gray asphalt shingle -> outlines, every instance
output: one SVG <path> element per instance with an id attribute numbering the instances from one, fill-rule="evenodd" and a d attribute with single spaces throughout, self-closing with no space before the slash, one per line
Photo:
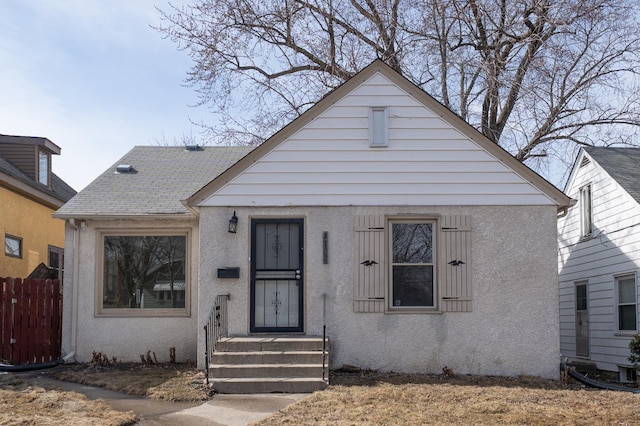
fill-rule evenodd
<path id="1" fill-rule="evenodd" d="M 585 151 L 599 164 L 640 204 L 640 148 L 624 147 L 620 148 L 616 147 L 584 147 Z"/>
<path id="2" fill-rule="evenodd" d="M 51 196 L 63 202 L 66 202 L 76 194 L 76 191 L 54 173 L 51 174 L 51 189 L 37 182 L 16 166 L 4 157 L 0 155 L 0 172 L 10 176 L 28 185 L 41 192 Z"/>
<path id="3" fill-rule="evenodd" d="M 136 146 L 62 207 L 56 214 L 77 217 L 101 215 L 116 216 L 187 214 L 188 210 L 181 203 L 251 151 L 254 147 L 234 147 L 208 146 L 196 151 L 189 151 L 182 147 Z M 132 165 L 134 173 L 116 173 L 116 167 L 121 164 Z"/>

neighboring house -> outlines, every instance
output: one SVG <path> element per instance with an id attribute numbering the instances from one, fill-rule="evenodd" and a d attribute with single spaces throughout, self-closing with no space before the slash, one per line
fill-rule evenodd
<path id="1" fill-rule="evenodd" d="M 557 378 L 559 357 L 556 215 L 571 203 L 568 197 L 382 62 L 376 61 L 325 97 L 312 108 L 255 149 L 208 146 L 196 151 L 178 147 L 136 147 L 55 214 L 67 220 L 67 270 L 63 348 L 80 361 L 89 361 L 94 350 L 132 362 L 149 349 L 166 361 L 169 347 L 175 347 L 178 359 L 197 359 L 199 368 L 204 367 L 204 328 L 217 296 L 229 294 L 227 319 L 230 336 L 322 335 L 324 324 L 331 342 L 331 365 L 335 368 L 348 364 L 370 369 L 436 373 L 446 366 L 457 373 L 510 375 L 525 374 Z M 154 305 L 174 294 L 184 294 L 184 304 L 160 308 Z"/>
<path id="2" fill-rule="evenodd" d="M 628 345 L 634 335 L 638 333 L 639 297 L 638 276 L 640 272 L 640 173 L 640 148 L 584 147 L 579 151 L 564 192 L 579 202 L 558 221 L 561 353 L 572 361 L 595 364 L 599 369 L 618 372 L 622 381 L 635 381 L 635 373 L 627 358 L 630 354 Z"/>
<path id="3" fill-rule="evenodd" d="M 65 225 L 63 220 L 53 218 L 52 214 L 77 193 L 73 189 L 51 171 L 51 156 L 60 154 L 61 149 L 47 138 L 18 136 L 0 135 L 0 230 L 4 243 L 4 251 L 0 259 L 0 276 L 9 277 L 25 278 L 35 271 L 39 272 L 43 264 L 52 269 L 50 276 L 54 276 L 62 279 Z"/>

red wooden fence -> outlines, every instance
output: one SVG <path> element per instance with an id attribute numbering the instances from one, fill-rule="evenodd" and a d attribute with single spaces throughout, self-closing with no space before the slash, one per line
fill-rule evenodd
<path id="1" fill-rule="evenodd" d="M 37 364 L 54 361 L 60 358 L 61 350 L 62 301 L 60 280 L 18 279 L 0 277 L 0 362 L 14 365 Z"/>

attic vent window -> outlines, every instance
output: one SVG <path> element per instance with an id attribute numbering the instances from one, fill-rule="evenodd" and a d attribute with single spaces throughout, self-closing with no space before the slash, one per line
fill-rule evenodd
<path id="1" fill-rule="evenodd" d="M 590 160 L 586 157 L 584 157 L 580 163 L 579 168 L 581 168 L 590 164 Z"/>
<path id="2" fill-rule="evenodd" d="M 197 145 L 185 145 L 185 150 L 190 151 L 203 151 L 204 149 L 200 145 L 196 144 Z"/>
<path id="3" fill-rule="evenodd" d="M 385 107 L 372 107 L 369 111 L 369 147 L 388 147 L 388 109 Z"/>
<path id="4" fill-rule="evenodd" d="M 130 174 L 135 173 L 135 169 L 131 166 L 133 165 L 125 164 L 121 164 L 116 167 L 116 173 L 121 174 Z"/>

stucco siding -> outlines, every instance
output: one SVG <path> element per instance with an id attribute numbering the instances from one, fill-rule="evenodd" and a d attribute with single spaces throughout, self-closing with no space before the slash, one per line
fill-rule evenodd
<path id="1" fill-rule="evenodd" d="M 234 209 L 209 207 L 201 209 L 201 285 L 199 290 L 200 324 L 204 323 L 217 294 L 229 294 L 229 330 L 232 335 L 245 335 L 249 333 L 250 218 L 277 217 L 297 217 L 305 220 L 305 262 L 304 279 L 305 301 L 305 334 L 321 335 L 323 320 L 323 294 L 327 294 L 326 317 L 327 330 L 331 341 L 331 368 L 337 368 L 345 364 L 383 370 L 439 373 L 445 365 L 457 373 L 510 375 L 525 374 L 557 378 L 559 355 L 558 299 L 556 257 L 556 209 L 552 206 L 469 206 L 451 207 L 380 206 L 376 207 L 328 207 L 236 208 L 239 223 L 237 235 L 226 233 L 226 224 Z M 353 313 L 353 295 L 354 265 L 361 260 L 355 258 L 354 215 L 422 214 L 427 215 L 466 215 L 471 217 L 473 308 L 471 312 L 454 312 L 425 314 L 385 313 Z M 240 266 L 240 279 L 216 279 L 216 268 Z M 322 233 L 328 232 L 329 263 L 323 264 Z M 199 330 L 199 346 L 204 347 L 204 334 Z M 199 351 L 198 363 L 202 368 L 204 361 Z"/>
<path id="2" fill-rule="evenodd" d="M 617 297 L 615 293 L 615 277 L 623 274 L 640 273 L 640 221 L 640 206 L 597 162 L 593 161 L 576 170 L 566 190 L 567 195 L 578 200 L 580 188 L 587 184 L 591 184 L 594 234 L 589 238 L 580 238 L 580 203 L 569 210 L 567 216 L 558 220 L 559 248 L 559 266 L 561 349 L 563 355 L 572 359 L 576 359 L 576 304 L 575 284 L 579 281 L 587 281 L 589 333 L 589 359 L 595 362 L 599 368 L 618 372 L 618 366 L 630 365 L 628 344 L 633 333 L 617 331 Z"/>
<path id="3" fill-rule="evenodd" d="M 145 354 L 149 351 L 154 352 L 159 362 L 169 362 L 169 349 L 175 347 L 178 362 L 196 359 L 197 315 L 198 304 L 197 299 L 199 275 L 198 267 L 199 261 L 198 226 L 196 221 L 104 220 L 94 221 L 77 222 L 78 232 L 67 224 L 66 231 L 66 243 L 75 250 L 69 250 L 65 265 L 67 272 L 64 289 L 63 334 L 63 356 L 73 352 L 78 363 L 91 361 L 93 351 L 103 353 L 110 358 L 114 357 L 123 362 L 140 362 L 140 354 Z M 96 252 L 100 243 L 98 236 L 100 230 L 116 230 L 134 229 L 143 233 L 145 229 L 190 229 L 190 312 L 190 316 L 166 317 L 159 316 L 151 317 L 126 316 L 118 317 L 96 317 L 96 286 L 102 281 L 98 274 Z M 79 254 L 78 260 L 73 258 L 72 253 Z M 144 309 L 137 309 L 138 313 Z"/>
<path id="4" fill-rule="evenodd" d="M 532 184 L 455 127 L 380 74 L 376 74 L 316 117 L 219 189 L 199 206 L 275 206 L 292 205 L 319 206 L 368 205 L 420 205 L 427 196 L 431 205 L 551 205 L 555 203 Z M 387 147 L 369 147 L 369 107 L 387 106 L 389 142 Z"/>
<path id="5" fill-rule="evenodd" d="M 48 265 L 48 246 L 50 245 L 60 248 L 64 248 L 64 220 L 51 218 L 54 210 L 0 186 L 0 236 L 4 244 L 5 233 L 22 239 L 23 258 L 7 257 L 3 250 L 0 256 L 0 276 L 25 278 L 41 263 Z"/>

